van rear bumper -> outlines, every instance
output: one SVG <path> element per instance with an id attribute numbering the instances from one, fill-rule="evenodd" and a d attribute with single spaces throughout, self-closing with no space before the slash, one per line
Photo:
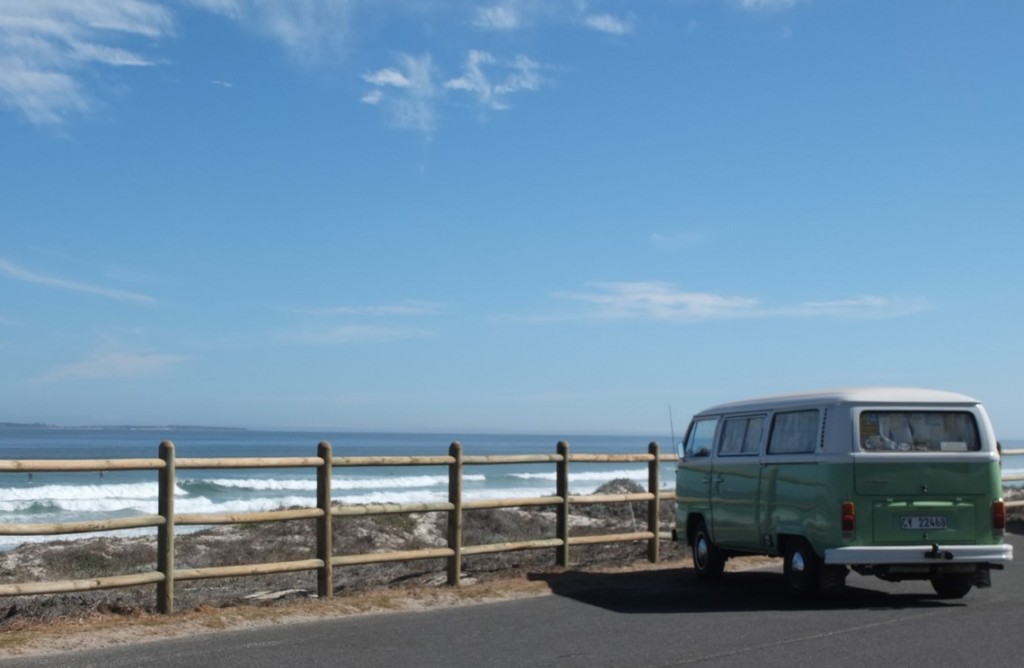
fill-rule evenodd
<path id="1" fill-rule="evenodd" d="M 829 549 L 825 549 L 824 564 L 837 565 L 926 564 L 957 563 L 1000 563 L 1012 561 L 1013 547 L 1007 544 L 998 545 L 959 545 L 951 546 L 929 545 L 893 546 L 857 546 Z"/>

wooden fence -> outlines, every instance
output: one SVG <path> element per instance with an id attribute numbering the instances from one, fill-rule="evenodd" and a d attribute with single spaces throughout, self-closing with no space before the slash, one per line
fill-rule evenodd
<path id="1" fill-rule="evenodd" d="M 647 454 L 572 454 L 567 443 L 559 441 L 555 455 L 463 456 L 461 443 L 452 443 L 446 456 L 403 456 L 333 457 L 331 444 L 320 442 L 316 457 L 246 458 L 176 458 L 172 442 L 160 443 L 158 458 L 93 460 L 0 460 L 0 472 L 97 472 L 139 470 L 158 471 L 158 514 L 109 520 L 42 524 L 0 524 L 0 536 L 59 535 L 155 527 L 157 532 L 157 559 L 155 571 L 81 580 L 0 585 L 0 596 L 50 594 L 156 584 L 158 612 L 173 613 L 175 582 L 182 581 L 317 570 L 319 597 L 332 597 L 334 567 L 439 558 L 447 559 L 447 584 L 459 586 L 464 556 L 533 549 L 554 548 L 558 566 L 568 566 L 571 545 L 647 540 L 647 557 L 652 563 L 659 560 L 659 541 L 672 538 L 670 533 L 660 531 L 659 501 L 674 499 L 673 492 L 660 490 L 660 462 L 675 460 L 674 455 L 661 455 L 658 443 L 650 443 Z M 191 469 L 254 469 L 258 468 L 315 468 L 317 472 L 317 502 L 315 507 L 261 512 L 214 514 L 177 514 L 174 509 L 175 471 Z M 316 519 L 316 556 L 310 559 L 233 566 L 175 569 L 175 527 L 286 521 Z M 333 505 L 331 483 L 334 467 L 393 467 L 448 466 L 449 493 L 447 502 L 406 504 Z M 334 517 L 439 512 L 448 513 L 447 547 L 334 556 L 332 541 Z M 462 544 L 463 511 L 552 505 L 556 512 L 556 534 L 553 538 L 475 545 Z M 556 465 L 555 496 L 464 501 L 462 491 L 464 466 L 547 463 Z M 569 494 L 569 463 L 648 463 L 648 488 L 643 493 L 575 495 Z M 647 530 L 603 535 L 571 536 L 569 530 L 570 507 L 574 504 L 647 502 Z M 1023 475 L 1003 475 L 1004 482 L 1024 480 Z M 1024 450 L 1006 450 L 1002 455 L 1024 455 Z M 1023 500 L 1007 502 L 1007 507 L 1024 506 Z"/>
<path id="2" fill-rule="evenodd" d="M 659 560 L 659 540 L 671 539 L 671 533 L 660 531 L 659 501 L 674 499 L 674 493 L 660 490 L 659 464 L 664 461 L 673 461 L 676 457 L 661 455 L 658 443 L 650 443 L 647 454 L 571 454 L 567 442 L 558 442 L 556 454 L 479 456 L 463 456 L 461 443 L 452 443 L 446 456 L 397 456 L 333 457 L 331 444 L 320 442 L 316 457 L 244 458 L 176 458 L 172 442 L 160 443 L 158 458 L 93 460 L 0 460 L 0 472 L 92 472 L 153 470 L 158 474 L 158 514 L 109 520 L 42 524 L 0 524 L 0 536 L 60 535 L 155 527 L 157 534 L 157 559 L 154 571 L 90 579 L 0 585 L 0 596 L 50 594 L 156 584 L 158 612 L 173 613 L 175 582 L 182 581 L 316 570 L 319 597 L 332 597 L 334 567 L 436 558 L 447 559 L 447 584 L 459 586 L 464 556 L 533 549 L 554 548 L 558 566 L 568 566 L 571 545 L 647 540 L 647 558 L 654 563 Z M 188 469 L 254 469 L 259 468 L 315 468 L 317 473 L 316 507 L 259 512 L 214 514 L 177 514 L 174 509 L 175 472 Z M 175 568 L 175 527 L 286 521 L 308 519 L 316 520 L 316 555 L 311 559 L 232 566 L 181 569 Z M 369 467 L 448 466 L 449 493 L 447 502 L 406 504 L 333 505 L 331 483 L 334 467 Z M 337 556 L 332 553 L 333 519 L 343 517 L 414 513 L 443 512 L 448 514 L 446 547 Z M 552 505 L 556 512 L 556 537 L 516 542 L 463 545 L 463 511 Z M 555 496 L 480 500 L 463 500 L 463 467 L 504 464 L 553 464 L 556 468 Z M 640 493 L 576 495 L 569 494 L 569 463 L 648 463 L 648 491 Z M 569 530 L 569 515 L 572 504 L 623 503 L 647 502 L 647 530 L 603 535 L 571 536 Z"/>
<path id="3" fill-rule="evenodd" d="M 1024 481 L 1024 474 L 1009 475 L 1005 474 L 1002 477 L 1003 482 L 1017 482 Z M 1008 450 L 1001 450 L 1001 456 L 1017 456 L 1024 455 L 1024 449 L 1012 449 Z M 1006 507 L 1024 507 L 1024 499 L 1018 500 L 1005 502 Z"/>

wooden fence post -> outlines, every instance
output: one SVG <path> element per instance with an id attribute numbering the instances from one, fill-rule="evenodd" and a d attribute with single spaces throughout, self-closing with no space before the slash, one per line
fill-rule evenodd
<path id="1" fill-rule="evenodd" d="M 564 441 L 559 441 L 557 445 L 557 453 L 561 458 L 557 463 L 556 486 L 556 495 L 562 499 L 556 510 L 556 537 L 561 540 L 561 545 L 557 548 L 556 557 L 556 564 L 561 567 L 567 567 L 569 563 L 569 512 L 570 508 L 569 493 L 569 455 L 570 445 Z"/>
<path id="2" fill-rule="evenodd" d="M 157 611 L 162 614 L 172 614 L 174 607 L 175 530 L 174 496 L 176 484 L 175 467 L 175 448 L 173 442 L 165 441 L 159 445 L 159 456 L 164 462 L 164 467 L 159 471 L 158 482 L 158 513 L 165 521 L 157 529 L 157 571 L 163 574 L 163 580 L 157 583 Z"/>
<path id="3" fill-rule="evenodd" d="M 462 447 L 460 442 L 456 441 L 451 443 L 448 454 L 455 459 L 449 466 L 449 502 L 453 507 L 448 516 L 448 546 L 453 552 L 448 561 L 447 585 L 452 586 L 459 586 L 461 582 L 462 560 L 463 517 L 462 506 L 462 482 L 463 478 Z"/>
<path id="4" fill-rule="evenodd" d="M 332 564 L 333 548 L 332 484 L 332 445 L 326 441 L 321 441 L 318 446 L 318 456 L 324 461 L 317 471 L 317 507 L 324 513 L 317 521 L 317 558 L 323 561 L 323 565 L 318 571 L 317 585 L 319 598 L 331 598 L 333 594 L 333 568 Z"/>
<path id="5" fill-rule="evenodd" d="M 648 502 L 648 530 L 654 534 L 648 544 L 648 560 L 652 563 L 658 563 L 660 555 L 660 541 L 659 537 L 660 523 L 660 505 L 658 496 L 660 487 L 660 463 L 659 459 L 660 447 L 657 442 L 650 442 L 649 447 L 649 453 L 653 456 L 653 460 L 649 462 L 648 477 L 648 491 L 654 495 L 653 499 Z"/>

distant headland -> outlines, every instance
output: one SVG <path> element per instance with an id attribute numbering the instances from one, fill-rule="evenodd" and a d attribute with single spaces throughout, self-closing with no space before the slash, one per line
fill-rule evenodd
<path id="1" fill-rule="evenodd" d="M 81 426 L 53 425 L 45 423 L 28 423 L 0 422 L 0 430 L 7 429 L 30 430 L 36 429 L 41 430 L 82 430 L 105 431 L 210 431 L 235 432 L 244 432 L 248 430 L 244 428 L 194 425 L 97 425 Z"/>

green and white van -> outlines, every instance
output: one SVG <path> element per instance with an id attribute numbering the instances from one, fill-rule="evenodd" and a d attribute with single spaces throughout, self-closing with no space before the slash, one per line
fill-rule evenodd
<path id="1" fill-rule="evenodd" d="M 965 395 L 933 390 L 876 387 L 775 396 L 715 406 L 694 415 L 680 448 L 676 484 L 677 512 L 674 537 L 691 545 L 696 575 L 707 582 L 720 580 L 727 558 L 747 553 L 784 557 L 785 582 L 797 593 L 808 595 L 841 587 L 850 569 L 887 580 L 929 580 L 940 597 L 960 598 L 974 586 L 990 586 L 990 569 L 1001 569 L 1012 557 L 1012 547 L 1004 543 L 1006 519 L 1001 487 L 1000 457 L 993 429 L 981 403 Z"/>

